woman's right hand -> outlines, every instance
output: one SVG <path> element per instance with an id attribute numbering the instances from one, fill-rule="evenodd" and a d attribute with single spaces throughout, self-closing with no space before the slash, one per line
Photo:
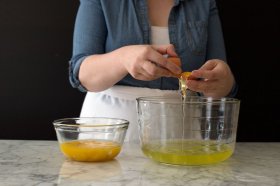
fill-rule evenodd
<path id="1" fill-rule="evenodd" d="M 161 77 L 177 77 L 173 74 L 180 74 L 182 69 L 173 63 L 168 62 L 167 58 L 162 55 L 166 55 L 176 57 L 177 55 L 173 45 L 169 44 L 170 45 L 132 45 L 123 47 L 115 51 L 119 53 L 120 60 L 126 70 L 130 75 L 136 79 L 141 80 L 148 81 L 157 79 Z"/>

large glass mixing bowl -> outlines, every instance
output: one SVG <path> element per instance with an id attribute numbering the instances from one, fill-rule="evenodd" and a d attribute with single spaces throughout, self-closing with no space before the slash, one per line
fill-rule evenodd
<path id="1" fill-rule="evenodd" d="M 235 147 L 240 102 L 238 99 L 230 98 L 222 98 L 218 99 L 202 97 L 187 97 L 183 102 L 180 96 L 177 97 L 145 97 L 137 98 L 137 106 L 140 137 L 140 141 L 142 150 L 145 155 L 152 159 L 162 163 L 182 165 L 200 165 L 211 164 L 223 161 L 229 158 L 234 151 L 234 145 Z"/>

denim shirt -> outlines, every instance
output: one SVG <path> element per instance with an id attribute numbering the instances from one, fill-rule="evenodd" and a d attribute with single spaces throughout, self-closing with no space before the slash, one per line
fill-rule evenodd
<path id="1" fill-rule="evenodd" d="M 95 54 L 103 54 L 127 45 L 150 44 L 151 27 L 148 17 L 148 13 L 147 0 L 80 0 L 80 4 L 77 15 L 75 24 L 73 44 L 73 55 L 70 61 L 69 72 L 71 86 L 85 92 L 86 90 L 81 84 L 78 78 L 79 69 L 82 62 L 87 56 Z M 215 0 L 175 0 L 174 5 L 170 13 L 168 23 L 169 35 L 170 43 L 174 45 L 177 53 L 182 61 L 182 71 L 191 71 L 200 68 L 208 59 L 220 59 L 226 61 L 226 56 L 222 30 Z M 129 74 L 117 83 L 119 85 L 154 88 L 168 90 L 178 90 L 178 80 L 175 78 L 161 78 L 151 81 L 146 81 L 136 80 Z"/>

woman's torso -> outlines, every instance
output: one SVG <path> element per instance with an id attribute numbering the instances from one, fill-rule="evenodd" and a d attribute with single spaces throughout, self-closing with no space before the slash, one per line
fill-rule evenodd
<path id="1" fill-rule="evenodd" d="M 205 62 L 206 58 L 207 28 L 209 16 L 210 5 L 209 0 L 191 0 L 181 1 L 175 0 L 174 6 L 171 10 L 168 23 L 169 35 L 170 43 L 174 45 L 177 53 L 182 61 L 182 67 L 183 71 L 191 71 L 200 67 Z M 120 0 L 116 1 L 108 0 L 100 0 L 100 7 L 104 16 L 104 20 L 105 22 L 103 30 L 106 30 L 106 39 L 104 42 L 104 49 L 104 53 L 106 53 L 127 45 L 146 44 L 151 44 L 151 26 L 149 22 L 147 4 L 146 0 Z M 178 82 L 176 78 L 162 78 L 152 81 L 142 81 L 136 80 L 129 75 L 128 75 L 117 84 L 122 85 L 126 85 L 131 86 L 164 89 L 169 89 L 173 90 L 178 89 Z M 96 29 L 100 29 L 97 26 Z"/>
<path id="2" fill-rule="evenodd" d="M 109 0 L 81 0 L 81 4 L 77 16 L 74 37 L 73 55 L 70 61 L 70 71 L 69 75 L 72 86 L 78 88 L 82 91 L 86 91 L 79 82 L 78 78 L 79 67 L 83 59 L 89 55 L 106 53 L 127 45 L 147 44 L 151 44 L 151 26 L 148 17 L 148 8 L 146 0 L 119 0 L 115 1 Z M 223 38 L 221 27 L 215 0 L 175 0 L 174 6 L 171 10 L 168 22 L 169 37 L 170 43 L 174 45 L 177 53 L 182 60 L 182 71 L 191 71 L 199 68 L 209 59 L 217 59 L 226 60 Z M 178 82 L 176 78 L 162 78 L 152 81 L 142 81 L 134 79 L 129 74 L 117 84 L 122 85 L 140 87 L 154 88 L 166 90 L 174 90 L 178 89 Z"/>

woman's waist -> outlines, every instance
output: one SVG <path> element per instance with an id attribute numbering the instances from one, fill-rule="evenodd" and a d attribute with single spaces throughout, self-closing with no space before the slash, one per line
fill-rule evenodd
<path id="1" fill-rule="evenodd" d="M 129 74 L 126 76 L 115 85 L 118 85 L 136 87 L 148 88 L 152 89 L 169 90 L 178 90 L 179 86 L 179 82 L 177 78 L 166 77 L 162 77 L 155 80 L 149 81 L 143 81 L 135 79 Z"/>
<path id="2" fill-rule="evenodd" d="M 156 96 L 176 96 L 180 94 L 178 90 L 165 90 L 149 88 L 140 87 L 136 87 L 120 85 L 116 85 L 112 87 L 101 92 L 96 93 L 92 92 L 88 92 L 88 96 L 93 95 L 93 96 L 98 94 L 99 95 L 105 95 L 122 99 L 130 100 L 134 100 L 139 97 Z"/>

